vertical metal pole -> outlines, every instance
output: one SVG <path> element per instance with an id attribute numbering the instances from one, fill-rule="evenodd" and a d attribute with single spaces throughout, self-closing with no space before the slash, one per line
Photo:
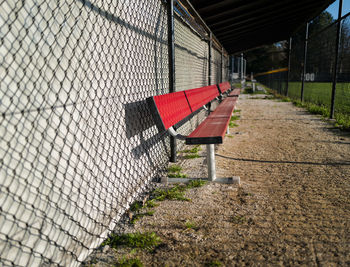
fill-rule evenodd
<path id="1" fill-rule="evenodd" d="M 288 96 L 289 86 L 289 81 L 290 71 L 291 59 L 291 55 L 292 41 L 292 37 L 289 38 L 288 55 L 288 67 L 286 81 L 286 90 L 285 95 Z"/>
<path id="2" fill-rule="evenodd" d="M 241 59 L 240 62 L 241 62 L 240 66 L 241 64 L 240 69 L 240 73 L 241 71 L 240 75 L 240 79 L 243 80 L 243 71 L 244 67 L 243 60 L 243 53 L 241 53 Z"/>
<path id="3" fill-rule="evenodd" d="M 246 59 L 244 59 L 244 79 L 246 76 L 246 69 L 247 63 Z"/>
<path id="4" fill-rule="evenodd" d="M 168 19 L 167 17 L 168 29 L 168 50 L 169 72 L 169 92 L 175 92 L 176 90 L 175 79 L 175 50 L 174 41 L 175 43 L 174 36 L 174 0 L 168 0 L 167 3 L 167 11 Z M 170 147 L 171 151 L 170 160 L 172 162 L 176 162 L 177 160 L 176 154 L 177 150 L 177 148 L 176 139 L 172 136 L 170 136 Z"/>
<path id="5" fill-rule="evenodd" d="M 220 83 L 224 82 L 223 81 L 223 46 L 221 49 L 221 72 Z"/>
<path id="6" fill-rule="evenodd" d="M 231 57 L 232 62 L 231 77 L 231 83 L 233 79 L 234 68 L 235 60 L 233 54 Z"/>
<path id="7" fill-rule="evenodd" d="M 216 177 L 215 160 L 214 147 L 215 149 L 214 144 L 208 144 L 206 145 L 207 149 L 207 156 L 208 174 L 208 179 L 209 181 L 213 181 L 217 178 Z"/>
<path id="8" fill-rule="evenodd" d="M 330 117 L 331 119 L 334 118 L 335 102 L 336 87 L 337 79 L 338 63 L 339 47 L 341 35 L 341 22 L 342 10 L 343 0 L 340 0 L 339 3 L 339 9 L 337 27 L 336 45 L 335 50 L 335 59 L 333 71 L 333 76 L 332 91 L 331 104 Z"/>
<path id="9" fill-rule="evenodd" d="M 211 69 L 212 53 L 212 34 L 210 31 L 209 35 L 208 50 L 209 50 L 208 53 L 208 85 L 211 85 Z"/>
<path id="10" fill-rule="evenodd" d="M 305 43 L 304 46 L 304 60 L 303 67 L 302 78 L 301 95 L 301 100 L 303 103 L 304 99 L 304 86 L 306 70 L 307 55 L 308 37 L 309 22 L 307 22 L 306 27 Z"/>

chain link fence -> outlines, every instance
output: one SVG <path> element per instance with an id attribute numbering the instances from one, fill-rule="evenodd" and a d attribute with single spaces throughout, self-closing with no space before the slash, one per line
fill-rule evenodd
<path id="1" fill-rule="evenodd" d="M 168 34 L 166 1 L 156 0 L 143 1 L 71 0 L 58 1 L 44 0 L 10 1 L 6 0 L 0 3 L 0 113 L 0 201 L 1 205 L 0 222 L 0 266 L 38 266 L 53 265 L 76 266 L 112 231 L 130 205 L 151 182 L 162 174 L 167 164 L 170 151 L 169 136 L 165 133 L 159 133 L 155 126 L 145 101 L 146 97 L 169 92 Z M 208 85 L 208 59 L 209 49 L 207 37 L 189 14 L 183 15 L 179 10 L 175 17 L 175 47 L 176 91 Z M 212 84 L 228 79 L 228 55 L 224 55 L 221 63 L 221 52 L 213 47 L 212 56 Z M 180 127 L 183 133 L 188 133 L 204 119 L 204 112 L 199 112 Z"/>
<path id="2" fill-rule="evenodd" d="M 332 94 L 332 90 L 336 60 L 338 60 L 336 71 L 336 81 L 334 104 L 334 116 L 337 121 L 346 128 L 350 128 L 350 13 L 344 14 L 339 20 L 327 12 L 323 12 L 309 23 L 307 42 L 305 42 L 306 38 L 306 27 L 303 28 L 292 37 L 290 56 L 290 68 L 279 71 L 272 71 L 264 73 L 257 77 L 258 81 L 281 94 L 296 100 L 303 100 L 304 102 L 313 104 L 321 108 L 319 112 L 326 116 L 331 116 Z M 337 32 L 338 21 L 340 22 L 338 57 L 336 53 L 338 33 Z"/>

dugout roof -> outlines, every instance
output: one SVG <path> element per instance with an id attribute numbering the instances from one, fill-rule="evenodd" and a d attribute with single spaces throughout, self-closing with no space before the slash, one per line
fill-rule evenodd
<path id="1" fill-rule="evenodd" d="M 190 3 L 203 20 L 203 23 L 209 27 L 215 36 L 225 48 L 229 54 L 231 54 L 262 45 L 288 39 L 294 32 L 309 20 L 315 17 L 330 5 L 335 0 L 220 0 L 189 0 Z"/>

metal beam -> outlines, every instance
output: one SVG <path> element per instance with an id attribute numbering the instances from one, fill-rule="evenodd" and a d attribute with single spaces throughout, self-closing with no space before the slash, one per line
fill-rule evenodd
<path id="1" fill-rule="evenodd" d="M 291 55 L 292 41 L 292 37 L 289 38 L 288 49 L 288 66 L 287 77 L 286 81 L 287 79 L 286 86 L 286 91 L 285 95 L 288 96 L 289 86 L 289 81 L 290 71 L 291 59 Z"/>
<path id="2" fill-rule="evenodd" d="M 306 71 L 307 55 L 308 37 L 309 26 L 309 22 L 307 22 L 306 27 L 306 31 L 304 47 L 304 59 L 303 68 L 302 77 L 301 94 L 301 100 L 303 103 L 304 99 L 304 89 L 305 77 Z"/>
<path id="3" fill-rule="evenodd" d="M 335 57 L 335 61 L 333 71 L 332 93 L 331 100 L 331 104 L 330 117 L 331 119 L 334 118 L 335 105 L 335 101 L 336 87 L 337 81 L 338 63 L 339 47 L 341 35 L 341 25 L 342 21 L 340 19 L 342 16 L 342 12 L 343 0 L 339 0 L 339 9 L 338 18 L 336 38 Z"/>
<path id="4" fill-rule="evenodd" d="M 176 91 L 175 76 L 175 47 L 174 24 L 174 0 L 168 0 L 167 3 L 167 12 L 168 34 L 168 51 L 169 73 L 169 92 L 171 93 Z M 176 162 L 177 160 L 176 153 L 177 155 L 177 145 L 175 137 L 171 136 L 170 137 L 170 150 L 171 148 L 170 155 L 170 161 L 172 162 Z"/>

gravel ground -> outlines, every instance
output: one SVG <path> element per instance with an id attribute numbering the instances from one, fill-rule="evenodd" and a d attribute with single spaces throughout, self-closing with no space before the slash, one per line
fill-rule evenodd
<path id="1" fill-rule="evenodd" d="M 193 201 L 188 202 L 167 200 L 160 202 L 153 216 L 146 216 L 139 220 L 131 230 L 142 232 L 156 232 L 164 243 L 152 252 L 139 250 L 105 248 L 94 253 L 89 260 L 97 266 L 109 266 L 122 258 L 139 258 L 144 266 L 226 266 L 263 265 L 350 266 L 350 135 L 335 129 L 319 117 L 309 114 L 291 104 L 247 95 L 241 95 L 238 105 L 240 120 L 237 121 L 238 127 L 231 128 L 231 133 L 216 150 L 217 177 L 241 176 L 241 185 L 206 184 L 202 187 L 189 190 L 185 195 Z M 180 163 L 183 167 L 183 172 L 192 177 L 198 178 L 207 176 L 204 145 L 197 159 L 185 159 L 180 155 Z M 194 226 L 189 230 L 188 222 Z"/>

